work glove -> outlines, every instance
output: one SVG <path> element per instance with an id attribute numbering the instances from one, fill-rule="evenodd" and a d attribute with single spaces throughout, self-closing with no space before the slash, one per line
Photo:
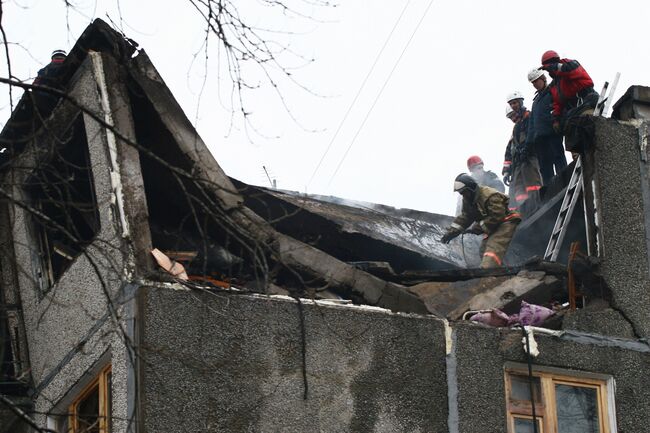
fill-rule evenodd
<path id="1" fill-rule="evenodd" d="M 483 230 L 480 226 L 480 225 L 475 223 L 472 226 L 465 230 L 464 234 L 474 234 L 476 235 L 483 234 Z"/>
<path id="2" fill-rule="evenodd" d="M 445 244 L 447 244 L 453 239 L 459 235 L 461 233 L 457 230 L 449 228 L 441 238 L 440 241 Z"/>
<path id="3" fill-rule="evenodd" d="M 561 66 L 561 64 L 559 63 L 549 63 L 544 65 L 543 65 L 538 69 L 543 70 L 545 70 L 549 72 L 555 71 L 559 69 Z"/>

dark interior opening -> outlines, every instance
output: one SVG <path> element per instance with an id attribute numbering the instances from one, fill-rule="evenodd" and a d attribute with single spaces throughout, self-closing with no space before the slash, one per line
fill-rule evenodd
<path id="1" fill-rule="evenodd" d="M 52 286 L 96 235 L 100 227 L 99 217 L 86 135 L 83 119 L 80 115 L 60 141 L 53 140 L 49 144 L 43 143 L 46 148 L 39 149 L 39 163 L 26 185 L 32 206 L 43 215 L 33 214 L 34 229 L 41 265 L 40 279 L 44 290 Z"/>
<path id="2" fill-rule="evenodd" d="M 248 279 L 254 273 L 243 258 L 250 254 L 246 241 L 228 224 L 215 196 L 208 187 L 197 186 L 193 180 L 174 172 L 171 167 L 175 167 L 189 173 L 193 168 L 193 161 L 181 150 L 170 132 L 162 121 L 149 100 L 136 90 L 138 86 L 132 85 L 131 99 L 137 142 L 163 160 L 159 161 L 141 150 L 139 154 L 149 215 L 149 225 L 151 230 L 152 246 L 162 251 L 172 258 L 182 263 L 190 276 L 200 276 L 221 279 Z"/>

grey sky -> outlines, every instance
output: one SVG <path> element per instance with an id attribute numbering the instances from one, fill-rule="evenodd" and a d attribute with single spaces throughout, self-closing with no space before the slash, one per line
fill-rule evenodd
<path id="1" fill-rule="evenodd" d="M 522 1 L 435 0 L 334 179 L 333 173 L 431 0 L 411 0 L 390 42 L 307 191 L 384 204 L 450 214 L 454 211 L 456 199 L 450 189 L 456 174 L 466 170 L 465 161 L 472 153 L 482 156 L 488 168 L 500 174 L 504 148 L 513 125 L 505 118 L 505 95 L 515 89 L 525 92 L 528 107 L 534 91 L 526 79 L 527 70 L 538 65 L 543 50 L 554 49 L 564 57 L 579 59 L 600 89 L 605 80 L 612 80 L 617 70 L 622 73 L 616 99 L 632 84 L 650 85 L 647 41 L 650 3 L 637 1 L 552 1 L 535 3 Z M 268 185 L 261 165 L 267 166 L 282 188 L 305 191 L 309 179 L 407 0 L 394 2 L 363 0 L 342 2 L 337 8 L 314 10 L 313 15 L 322 22 L 306 22 L 249 6 L 255 2 L 238 2 L 259 24 L 301 33 L 277 38 L 291 42 L 292 49 L 317 61 L 295 72 L 296 79 L 321 96 L 313 96 L 285 82 L 280 89 L 301 125 L 322 132 L 307 132 L 289 118 L 269 87 L 252 94 L 247 107 L 260 131 L 276 140 L 253 135 L 253 142 L 246 137 L 239 117 L 230 129 L 230 114 L 218 97 L 216 51 L 210 51 L 208 78 L 202 93 L 203 74 L 202 53 L 194 63 L 192 54 L 200 50 L 203 34 L 201 21 L 187 1 L 120 1 L 124 32 L 146 50 L 174 94 L 226 172 L 248 183 Z M 10 41 L 22 43 L 30 52 L 11 46 L 13 74 L 21 78 L 33 77 L 55 48 L 69 49 L 92 17 L 106 18 L 106 11 L 118 23 L 117 1 L 76 1 L 83 15 L 71 11 L 68 31 L 63 0 L 16 0 L 5 3 L 3 23 Z M 3 87 L 0 98 L 2 124 L 9 115 L 7 90 Z M 221 100 L 228 101 L 227 82 L 222 82 Z M 0 76 L 8 76 L 4 66 Z"/>

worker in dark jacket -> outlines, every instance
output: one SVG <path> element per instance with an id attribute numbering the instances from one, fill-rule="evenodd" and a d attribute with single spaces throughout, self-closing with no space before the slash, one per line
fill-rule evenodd
<path id="1" fill-rule="evenodd" d="M 53 88 L 59 88 L 59 80 L 62 70 L 62 66 L 67 56 L 66 52 L 63 50 L 53 50 L 51 57 L 51 62 L 47 65 L 38 71 L 37 76 L 32 84 L 45 86 Z"/>
<path id="2" fill-rule="evenodd" d="M 507 96 L 508 103 L 516 114 L 516 122 L 513 128 L 513 132 L 505 154 L 507 160 L 509 151 L 513 165 L 511 166 L 512 178 L 510 189 L 514 198 L 514 203 L 510 203 L 512 210 L 519 210 L 525 201 L 532 200 L 536 203 L 531 206 L 532 209 L 538 201 L 539 197 L 539 191 L 542 185 L 538 161 L 534 149 L 526 143 L 530 113 L 523 104 L 524 100 L 523 96 L 520 92 L 516 91 Z"/>
<path id="3" fill-rule="evenodd" d="M 552 106 L 553 128 L 558 132 L 562 132 L 564 126 L 570 118 L 581 115 L 590 109 L 594 109 L 598 101 L 599 94 L 593 89 L 594 83 L 590 76 L 577 60 L 561 59 L 556 51 L 549 50 L 544 53 L 541 59 L 542 63 L 541 69 L 546 70 L 553 79 L 550 88 L 553 100 Z"/>
<path id="4" fill-rule="evenodd" d="M 480 251 L 482 258 L 480 268 L 491 268 L 503 265 L 503 259 L 517 227 L 521 220 L 520 214 L 509 210 L 508 197 L 504 194 L 490 187 L 478 185 L 470 175 L 463 173 L 456 177 L 454 184 L 454 191 L 462 195 L 463 199 L 462 213 L 456 217 L 441 239 L 442 243 L 447 243 L 462 233 L 483 234 L 484 238 L 481 244 Z"/>
<path id="5" fill-rule="evenodd" d="M 61 77 L 63 70 L 63 64 L 66 58 L 66 52 L 63 50 L 54 50 L 51 56 L 51 62 L 43 68 L 39 70 L 33 84 L 59 90 L 63 90 L 61 83 Z M 39 112 L 39 117 L 44 118 L 49 115 L 59 100 L 58 96 L 45 90 L 34 90 L 34 98 L 35 104 Z"/>
<path id="6" fill-rule="evenodd" d="M 544 71 L 535 68 L 528 73 L 528 79 L 537 91 L 533 101 L 528 127 L 526 141 L 528 146 L 532 146 L 537 156 L 541 175 L 544 185 L 549 184 L 552 178 L 567 166 L 565 154 L 562 142 L 562 135 L 557 133 L 553 128 L 552 105 L 552 97 Z"/>

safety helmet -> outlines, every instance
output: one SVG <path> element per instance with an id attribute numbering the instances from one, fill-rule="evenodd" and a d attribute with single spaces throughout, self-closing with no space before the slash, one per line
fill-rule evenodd
<path id="1" fill-rule="evenodd" d="M 507 95 L 507 101 L 505 101 L 509 103 L 513 100 L 520 99 L 522 99 L 523 101 L 524 97 L 522 93 L 518 91 L 515 91 Z"/>
<path id="2" fill-rule="evenodd" d="M 67 54 L 65 50 L 57 49 L 58 50 L 54 50 L 51 55 L 52 58 L 57 57 L 66 57 L 67 55 Z"/>
<path id="3" fill-rule="evenodd" d="M 533 82 L 543 76 L 544 74 L 543 70 L 537 69 L 539 68 L 533 68 L 535 69 L 531 69 L 528 73 L 528 81 L 532 83 Z"/>
<path id="4" fill-rule="evenodd" d="M 482 159 L 478 156 L 474 155 L 475 156 L 470 156 L 467 161 L 467 168 L 471 171 L 473 167 L 479 164 L 484 164 Z"/>
<path id="5" fill-rule="evenodd" d="M 471 191 L 472 193 L 476 191 L 477 184 L 473 177 L 466 173 L 461 173 L 455 178 L 454 187 L 454 191 L 462 194 L 466 191 Z"/>
<path id="6" fill-rule="evenodd" d="M 541 61 L 542 65 L 548 63 L 552 60 L 559 60 L 559 56 L 558 53 L 552 50 L 547 50 L 542 56 Z"/>

